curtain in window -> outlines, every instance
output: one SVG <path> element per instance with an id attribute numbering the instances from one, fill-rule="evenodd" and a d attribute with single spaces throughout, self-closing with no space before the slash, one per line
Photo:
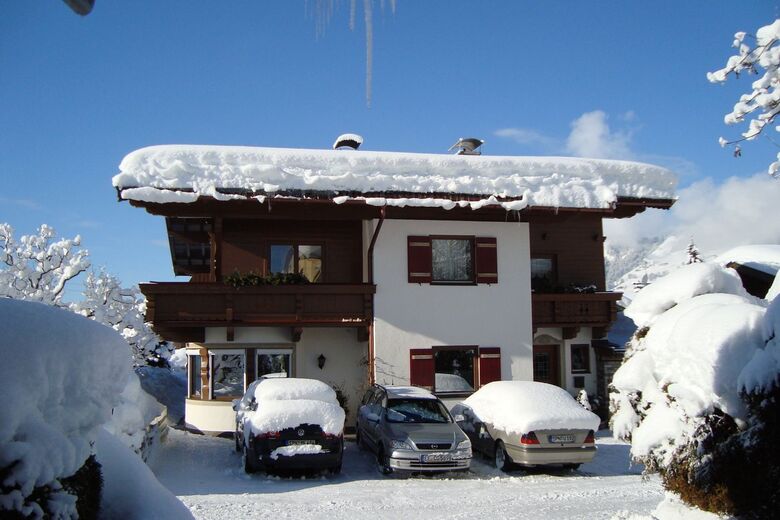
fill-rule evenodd
<path id="1" fill-rule="evenodd" d="M 434 281 L 473 281 L 472 260 L 472 254 L 471 241 L 462 239 L 434 239 L 432 242 L 432 263 L 433 271 L 432 273 Z"/>

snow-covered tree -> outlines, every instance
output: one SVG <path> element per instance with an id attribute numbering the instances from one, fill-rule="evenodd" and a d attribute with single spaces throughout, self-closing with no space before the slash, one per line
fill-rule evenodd
<path id="1" fill-rule="evenodd" d="M 66 284 L 78 276 L 89 268 L 88 251 L 80 247 L 82 239 L 78 235 L 72 239 L 55 240 L 55 229 L 45 224 L 41 225 L 36 235 L 24 235 L 17 241 L 14 237 L 13 227 L 6 223 L 0 223 L 0 295 L 17 299 L 30 300 L 61 306 L 67 305 L 62 301 Z"/>
<path id="2" fill-rule="evenodd" d="M 734 153 L 737 157 L 742 153 L 738 143 L 754 139 L 760 135 L 768 125 L 772 125 L 780 109 L 780 48 L 777 44 L 780 39 L 780 18 L 771 24 L 760 28 L 754 36 L 738 31 L 734 36 L 733 47 L 738 48 L 738 54 L 729 57 L 724 68 L 707 74 L 708 81 L 715 83 L 724 83 L 730 75 L 737 77 L 744 72 L 751 74 L 763 74 L 751 84 L 752 91 L 742 95 L 731 112 L 725 115 L 725 124 L 739 124 L 749 120 L 748 126 L 739 139 L 730 140 L 720 137 L 720 146 L 735 145 Z M 778 153 L 777 160 L 771 163 L 768 170 L 770 175 L 780 179 L 780 153 Z M 780 132 L 780 127 L 774 128 Z"/>
<path id="3" fill-rule="evenodd" d="M 578 393 L 576 398 L 580 405 L 588 411 L 592 411 L 592 408 L 587 391 L 585 389 L 581 389 Z"/>
<path id="4" fill-rule="evenodd" d="M 780 299 L 769 304 L 748 295 L 735 272 L 717 264 L 704 262 L 685 266 L 657 281 L 637 295 L 625 312 L 640 327 L 628 346 L 623 364 L 614 375 L 610 393 L 611 425 L 615 436 L 631 442 L 631 456 L 645 465 L 646 471 L 660 473 L 665 487 L 690 504 L 709 511 L 737 515 L 741 518 L 769 518 L 780 504 L 780 492 L 776 484 L 780 475 L 780 451 L 775 448 L 780 430 Z"/>
<path id="5" fill-rule="evenodd" d="M 687 257 L 686 264 L 700 263 L 703 261 L 701 257 L 698 249 L 695 245 L 693 238 L 692 237 L 686 249 Z"/>
<path id="6" fill-rule="evenodd" d="M 111 327 L 122 335 L 131 347 L 135 365 L 165 365 L 172 351 L 171 345 L 161 340 L 144 320 L 146 302 L 137 287 L 125 288 L 115 276 L 102 270 L 98 272 L 90 271 L 84 283 L 83 299 L 72 306 L 73 310 L 87 317 Z"/>

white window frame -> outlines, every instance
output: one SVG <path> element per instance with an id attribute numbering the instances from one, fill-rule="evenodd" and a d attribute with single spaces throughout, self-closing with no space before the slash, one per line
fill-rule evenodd
<path id="1" fill-rule="evenodd" d="M 215 400 L 213 391 L 214 387 L 212 377 L 214 366 L 214 355 L 235 354 L 242 355 L 244 359 L 243 366 L 243 386 L 242 397 L 247 388 L 246 363 L 246 351 L 245 347 L 240 349 L 208 349 L 209 359 L 208 379 L 209 381 L 209 400 Z M 235 398 L 239 398 L 242 396 L 234 397 Z"/>

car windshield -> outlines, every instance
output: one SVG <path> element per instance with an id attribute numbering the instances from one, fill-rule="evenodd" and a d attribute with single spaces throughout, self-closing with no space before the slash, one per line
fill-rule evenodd
<path id="1" fill-rule="evenodd" d="M 389 399 L 387 406 L 387 413 L 386 417 L 388 422 L 399 423 L 446 423 L 450 422 L 450 416 L 443 404 L 437 400 L 433 399 Z"/>

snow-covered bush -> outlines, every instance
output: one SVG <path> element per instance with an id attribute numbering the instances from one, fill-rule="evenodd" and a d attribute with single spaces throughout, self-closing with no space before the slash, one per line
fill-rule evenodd
<path id="1" fill-rule="evenodd" d="M 735 272 L 712 263 L 689 264 L 640 291 L 625 312 L 640 327 L 629 344 L 624 362 L 613 378 L 611 395 L 612 427 L 616 437 L 631 441 L 633 457 L 645 464 L 647 471 L 661 473 L 666 488 L 679 493 L 684 500 L 705 510 L 759 517 L 778 503 L 776 485 L 780 463 L 776 446 L 778 407 L 778 375 L 780 371 L 780 300 L 768 306 L 768 302 L 749 296 L 742 287 Z"/>
<path id="2" fill-rule="evenodd" d="M 120 333 L 131 347 L 135 366 L 147 365 L 168 367 L 167 361 L 173 350 L 172 346 L 159 338 L 145 320 L 146 301 L 137 287 L 123 288 L 118 279 L 103 270 L 98 272 L 90 271 L 85 280 L 82 300 L 72 305 L 73 310 L 83 315 L 108 326 Z"/>
<path id="3" fill-rule="evenodd" d="M 14 237 L 13 227 L 6 223 L 0 223 L 0 296 L 6 296 L 17 299 L 30 300 L 56 305 L 65 305 L 62 300 L 66 284 L 89 268 L 88 251 L 80 248 L 80 238 L 54 240 L 55 230 L 45 224 L 40 226 L 37 235 L 24 235 L 17 241 Z"/>
<path id="4" fill-rule="evenodd" d="M 70 518 L 83 511 L 79 498 L 67 491 L 81 486 L 67 486 L 63 480 L 76 474 L 92 454 L 92 447 L 100 426 L 110 420 L 112 408 L 117 402 L 130 374 L 130 357 L 122 338 L 109 328 L 51 305 L 0 298 L 0 379 L 3 383 L 3 395 L 0 404 L 0 517 L 11 510 L 36 519 L 46 515 L 55 518 Z M 100 486 L 99 471 L 97 482 L 91 482 L 91 486 Z M 95 471 L 88 471 L 94 481 Z"/>

